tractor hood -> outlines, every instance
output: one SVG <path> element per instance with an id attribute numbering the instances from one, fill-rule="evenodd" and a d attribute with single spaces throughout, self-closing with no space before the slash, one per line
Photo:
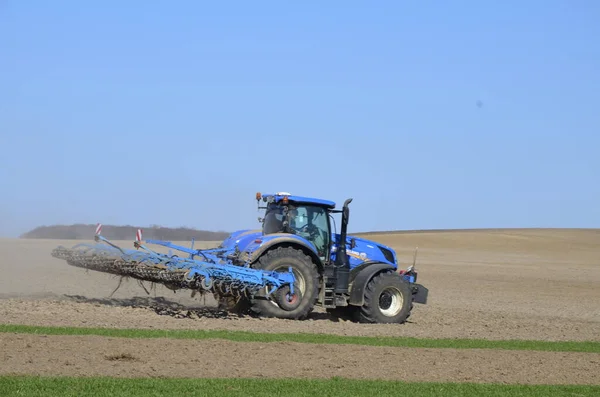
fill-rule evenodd
<path id="1" fill-rule="evenodd" d="M 395 252 L 392 248 L 377 242 L 351 235 L 347 235 L 346 242 L 346 251 L 348 256 L 349 256 L 350 268 L 353 268 L 365 262 L 376 262 L 387 263 L 397 268 L 397 257 Z M 340 234 L 333 234 L 334 246 L 332 249 L 332 254 L 335 255 L 340 239 Z M 354 239 L 354 248 L 351 244 Z M 335 256 L 331 258 L 334 260 Z"/>

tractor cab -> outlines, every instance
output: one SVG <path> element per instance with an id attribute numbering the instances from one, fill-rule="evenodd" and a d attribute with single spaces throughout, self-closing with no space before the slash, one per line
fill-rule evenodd
<path id="1" fill-rule="evenodd" d="M 329 258 L 332 231 L 328 212 L 335 207 L 335 203 L 330 201 L 296 196 L 283 192 L 278 193 L 262 195 L 257 192 L 257 200 L 262 200 L 268 204 L 261 208 L 265 209 L 265 214 L 262 220 L 262 229 L 263 235 L 269 235 L 283 233 L 298 235 L 312 244 L 321 260 L 325 263 Z"/>

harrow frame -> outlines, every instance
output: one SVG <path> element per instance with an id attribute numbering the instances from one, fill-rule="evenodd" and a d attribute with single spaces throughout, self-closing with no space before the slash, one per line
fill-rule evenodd
<path id="1" fill-rule="evenodd" d="M 97 244 L 81 243 L 69 248 L 59 246 L 52 251 L 52 257 L 65 260 L 68 264 L 73 266 L 162 284 L 171 290 L 185 289 L 216 294 L 222 297 L 242 297 L 253 298 L 260 292 L 260 298 L 274 296 L 275 300 L 288 299 L 294 292 L 295 277 L 290 266 L 287 272 L 277 272 L 250 268 L 248 263 L 246 266 L 235 265 L 227 260 L 227 250 L 217 248 L 201 250 L 193 248 L 193 239 L 191 249 L 168 241 L 156 240 L 145 240 L 149 244 L 160 245 L 169 248 L 169 254 L 163 254 L 151 249 L 141 241 L 141 230 L 138 231 L 134 245 L 135 249 L 124 249 L 100 235 L 98 227 L 94 240 Z M 187 258 L 171 254 L 171 248 L 187 254 Z M 194 258 L 202 256 L 202 260 Z M 284 293 L 275 293 L 282 290 Z"/>

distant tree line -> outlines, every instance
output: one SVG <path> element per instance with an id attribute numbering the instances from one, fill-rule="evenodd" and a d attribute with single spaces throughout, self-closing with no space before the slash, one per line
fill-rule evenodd
<path id="1" fill-rule="evenodd" d="M 106 238 L 112 240 L 135 240 L 136 233 L 138 229 L 142 229 L 144 240 L 149 239 L 156 239 L 172 241 L 188 241 L 192 239 L 199 241 L 220 241 L 227 237 L 230 233 L 222 231 L 211 231 L 201 230 L 185 227 L 174 228 L 162 227 L 158 225 L 152 225 L 148 227 L 102 225 L 101 235 Z M 92 240 L 95 233 L 96 225 L 92 224 L 76 224 L 72 225 L 62 225 L 40 226 L 20 236 L 21 238 L 44 239 Z"/>

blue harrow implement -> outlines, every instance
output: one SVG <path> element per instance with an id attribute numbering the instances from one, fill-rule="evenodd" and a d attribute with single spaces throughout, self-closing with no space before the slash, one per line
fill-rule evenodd
<path id="1" fill-rule="evenodd" d="M 371 240 L 347 235 L 350 199 L 346 200 L 341 210 L 335 209 L 335 203 L 327 200 L 297 196 L 282 192 L 274 194 L 256 194 L 259 209 L 265 209 L 264 218 L 259 218 L 262 228 L 255 230 L 240 230 L 233 233 L 215 248 L 199 250 L 177 245 L 167 241 L 147 240 L 146 244 L 155 244 L 186 254 L 182 256 L 157 252 L 142 243 L 141 235 L 136 236 L 133 249 L 123 249 L 100 235 L 100 227 L 96 230 L 95 244 L 79 244 L 70 249 L 58 247 L 52 252 L 53 256 L 67 261 L 69 265 L 162 284 L 174 290 L 181 289 L 212 293 L 218 301 L 232 311 L 249 310 L 262 316 L 295 319 L 305 319 L 317 304 L 333 314 L 368 323 L 403 323 L 411 314 L 413 303 L 426 303 L 428 290 L 418 282 L 414 263 L 406 270 L 400 269 L 396 253 L 392 248 Z M 332 214 L 341 214 L 341 231 L 336 233 Z"/>
<path id="2" fill-rule="evenodd" d="M 165 246 L 186 253 L 188 257 L 181 257 L 177 255 L 159 253 L 149 248 L 138 240 L 134 242 L 135 249 L 123 249 L 97 233 L 95 237 L 96 244 L 78 244 L 70 249 L 60 246 L 53 250 L 52 256 L 63 260 L 73 266 L 162 284 L 173 290 L 188 289 L 216 294 L 223 297 L 251 297 L 262 289 L 266 289 L 266 295 L 278 300 L 286 298 L 280 294 L 294 295 L 294 275 L 290 269 L 286 272 L 265 271 L 228 264 L 218 255 L 224 250 L 196 250 L 174 244 L 170 242 L 155 240 L 147 240 L 147 243 Z M 203 259 L 196 259 L 199 255 Z"/>

